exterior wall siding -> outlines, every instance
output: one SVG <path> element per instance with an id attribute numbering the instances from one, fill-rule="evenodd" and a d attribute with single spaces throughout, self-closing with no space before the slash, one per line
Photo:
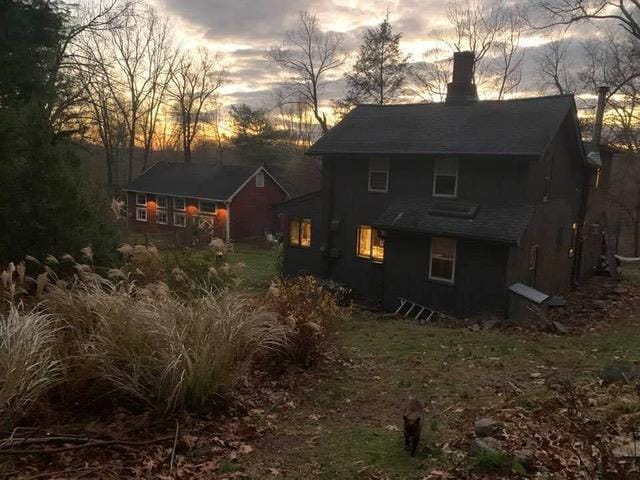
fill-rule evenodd
<path id="1" fill-rule="evenodd" d="M 429 268 L 431 241 L 429 236 L 390 232 L 385 244 L 384 306 L 388 311 L 397 308 L 399 297 L 407 298 L 438 310 L 460 316 L 482 313 L 494 313 L 501 316 L 506 314 L 507 304 L 506 279 L 509 255 L 509 246 L 461 239 L 457 240 L 454 284 L 448 284 L 429 279 Z"/>
<path id="2" fill-rule="evenodd" d="M 265 174 L 264 187 L 256 187 L 255 177 L 250 180 L 236 195 L 231 201 L 230 227 L 231 239 L 239 239 L 257 237 L 262 237 L 266 232 L 270 232 L 273 228 L 274 223 L 272 207 L 276 204 L 285 200 L 287 195 L 270 176 Z"/>

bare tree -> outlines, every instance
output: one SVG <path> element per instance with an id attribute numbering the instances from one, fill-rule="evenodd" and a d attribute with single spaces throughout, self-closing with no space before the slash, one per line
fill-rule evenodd
<path id="1" fill-rule="evenodd" d="M 315 128 L 316 121 L 314 115 L 309 106 L 303 99 L 292 99 L 288 92 L 279 89 L 274 92 L 275 108 L 280 128 L 288 132 L 288 136 L 295 145 L 303 147 L 309 147 L 313 139 L 317 137 L 317 132 Z"/>
<path id="2" fill-rule="evenodd" d="M 146 54 L 147 77 L 149 82 L 149 87 L 146 101 L 143 107 L 144 111 L 141 116 L 141 122 L 140 126 L 143 148 L 143 160 L 141 170 L 143 171 L 147 169 L 154 142 L 160 111 L 167 98 L 167 92 L 172 76 L 178 54 L 178 50 L 174 44 L 167 18 L 158 19 L 156 27 L 148 32 L 151 37 Z"/>
<path id="3" fill-rule="evenodd" d="M 277 64 L 288 74 L 292 101 L 302 102 L 310 108 L 316 120 L 325 134 L 328 130 L 328 122 L 326 116 L 321 110 L 321 98 L 328 83 L 332 80 L 330 73 L 343 65 L 346 58 L 342 46 L 343 38 L 340 34 L 321 31 L 317 17 L 306 11 L 300 11 L 297 28 L 287 32 L 285 40 L 281 46 L 272 47 L 267 54 L 268 58 Z"/>
<path id="4" fill-rule="evenodd" d="M 626 32 L 637 39 L 640 39 L 640 2 L 635 0 L 540 0 L 535 4 L 549 15 L 542 27 L 562 25 L 568 25 L 582 21 L 589 20 L 601 21 L 606 20 L 612 20 Z"/>
<path id="5" fill-rule="evenodd" d="M 511 10 L 505 16 L 505 25 L 500 39 L 495 42 L 497 53 L 495 62 L 496 66 L 496 80 L 498 88 L 498 99 L 501 100 L 504 96 L 514 92 L 520 84 L 522 79 L 522 67 L 525 56 L 525 52 L 521 47 L 521 38 L 525 24 L 521 13 Z"/>
<path id="6" fill-rule="evenodd" d="M 169 93 L 179 126 L 185 162 L 191 162 L 191 147 L 202 126 L 202 115 L 214 99 L 216 91 L 222 86 L 226 74 L 224 69 L 220 64 L 219 57 L 211 57 L 205 48 L 201 48 L 194 52 L 185 52 L 178 60 L 171 82 Z"/>
<path id="7" fill-rule="evenodd" d="M 450 0 L 447 5 L 447 17 L 452 27 L 451 35 L 442 39 L 456 51 L 472 51 L 475 55 L 475 66 L 479 65 L 488 54 L 505 29 L 507 13 L 504 0 L 496 0 L 495 2 L 487 3 L 480 0 Z"/>
<path id="8" fill-rule="evenodd" d="M 451 73 L 451 57 L 448 51 L 441 49 L 433 49 L 423 54 L 424 61 L 412 65 L 409 70 L 409 74 L 412 85 L 410 89 L 412 93 L 418 96 L 425 101 L 429 102 L 436 101 L 441 102 L 445 100 L 447 92 L 447 85 L 450 81 Z"/>
<path id="9" fill-rule="evenodd" d="M 569 53 L 570 41 L 566 40 L 561 37 L 547 43 L 542 47 L 542 51 L 535 59 L 542 82 L 545 87 L 550 88 L 560 94 L 574 93 L 577 88 L 577 83 L 576 73 L 571 67 L 569 61 Z"/>

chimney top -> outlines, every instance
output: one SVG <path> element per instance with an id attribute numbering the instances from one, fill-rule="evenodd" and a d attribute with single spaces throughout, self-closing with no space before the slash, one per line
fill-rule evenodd
<path id="1" fill-rule="evenodd" d="M 447 86 L 447 92 L 446 103 L 457 105 L 478 101 L 477 89 L 474 80 L 474 68 L 475 54 L 469 50 L 462 52 L 455 52 L 453 58 L 453 76 L 452 81 Z"/>

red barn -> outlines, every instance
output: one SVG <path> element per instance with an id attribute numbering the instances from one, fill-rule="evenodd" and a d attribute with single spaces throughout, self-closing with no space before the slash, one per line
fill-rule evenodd
<path id="1" fill-rule="evenodd" d="M 263 236 L 266 231 L 270 231 L 273 224 L 271 206 L 289 198 L 288 193 L 264 167 L 236 166 L 221 166 L 199 163 L 181 163 L 159 162 L 144 172 L 125 188 L 128 210 L 128 220 L 133 230 L 142 233 L 168 233 L 184 231 L 196 231 L 227 240 Z"/>

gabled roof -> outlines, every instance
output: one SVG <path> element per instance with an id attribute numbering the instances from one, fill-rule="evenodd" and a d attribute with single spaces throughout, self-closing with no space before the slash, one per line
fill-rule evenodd
<path id="1" fill-rule="evenodd" d="M 460 105 L 440 103 L 392 105 L 362 105 L 357 107 L 310 148 L 307 155 L 323 155 L 340 153 L 363 154 L 446 154 L 542 155 L 570 111 L 575 110 L 574 95 L 555 96 L 497 101 L 481 101 Z"/>
<path id="2" fill-rule="evenodd" d="M 232 165 L 234 166 L 223 166 L 201 163 L 186 163 L 158 162 L 143 173 L 124 189 L 125 191 L 142 192 L 173 196 L 182 196 L 208 200 L 228 201 L 252 178 L 261 170 L 271 177 L 286 194 L 287 192 L 267 170 L 263 167 Z"/>
<path id="3" fill-rule="evenodd" d="M 372 225 L 379 228 L 424 233 L 432 235 L 438 235 L 491 241 L 517 245 L 534 212 L 534 206 L 494 206 L 488 207 L 456 201 L 452 202 L 437 202 L 417 199 L 394 201 L 377 219 Z M 469 211 L 469 215 L 460 214 Z M 451 214 L 447 215 L 448 210 Z"/>

